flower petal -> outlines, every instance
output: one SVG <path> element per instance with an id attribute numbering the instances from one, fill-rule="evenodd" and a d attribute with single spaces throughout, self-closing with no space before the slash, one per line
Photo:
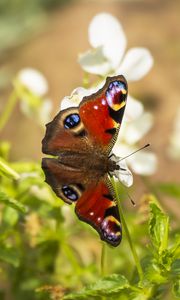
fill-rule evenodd
<path id="1" fill-rule="evenodd" d="M 39 111 L 38 121 L 40 125 L 44 125 L 43 126 L 50 121 L 50 116 L 52 109 L 52 101 L 50 99 L 46 99 L 44 100 L 43 100 L 41 108 Z"/>
<path id="2" fill-rule="evenodd" d="M 122 184 L 128 187 L 130 187 L 133 183 L 133 176 L 130 170 L 129 170 L 125 161 L 125 159 L 124 159 L 117 164 L 120 166 L 120 170 L 116 170 L 115 172 L 115 176 L 120 180 Z"/>
<path id="3" fill-rule="evenodd" d="M 173 131 L 170 137 L 170 142 L 169 146 L 167 150 L 168 150 L 168 154 L 170 158 L 175 159 L 180 159 L 180 105 L 179 108 L 178 107 L 174 122 Z"/>
<path id="4" fill-rule="evenodd" d="M 126 162 L 128 166 L 130 166 L 133 172 L 137 174 L 144 175 L 151 175 L 156 171 L 157 165 L 157 158 L 155 154 L 149 151 L 143 150 L 142 150 L 138 152 L 127 158 L 126 157 Z M 126 145 L 128 144 L 122 143 L 116 143 L 113 149 L 113 153 L 117 156 L 122 157 L 124 157 L 128 155 L 137 150 L 137 147 Z M 119 162 L 121 163 L 125 160 L 123 160 Z"/>
<path id="5" fill-rule="evenodd" d="M 157 168 L 157 158 L 155 154 L 150 152 L 144 151 L 143 150 L 133 155 L 127 159 L 127 162 L 128 164 L 136 174 L 144 175 L 145 176 L 154 174 Z"/>
<path id="6" fill-rule="evenodd" d="M 43 75 L 43 74 L 36 70 L 31 68 L 26 68 L 19 71 L 19 72 L 17 76 L 18 79 L 21 83 L 22 84 L 33 93 L 39 96 L 42 96 L 46 94 L 48 90 L 48 83 L 46 79 Z"/>
<path id="7" fill-rule="evenodd" d="M 133 48 L 129 50 L 128 50 L 120 66 L 116 71 L 117 74 L 123 74 L 129 82 L 130 81 L 135 81 L 140 79 L 146 75 L 149 71 L 151 68 L 153 64 L 153 58 L 151 54 L 148 49 L 144 48 Z"/>
<path id="8" fill-rule="evenodd" d="M 100 75 L 104 75 L 103 76 L 109 73 L 112 69 L 111 65 L 107 58 L 104 55 L 102 49 L 102 47 L 98 47 L 98 48 L 91 50 L 88 51 L 83 54 L 80 54 L 78 60 L 83 70 L 84 70 L 89 73 Z"/>
<path id="9" fill-rule="evenodd" d="M 120 23 L 115 17 L 108 13 L 100 13 L 93 18 L 89 26 L 89 41 L 92 46 L 92 47 L 96 48 L 100 46 L 102 46 L 103 51 L 104 55 L 111 63 L 113 69 L 117 68 L 121 60 L 125 50 L 126 46 L 126 38 L 124 32 Z"/>
<path id="10" fill-rule="evenodd" d="M 88 96 L 92 94 L 94 91 L 94 89 L 86 89 L 82 87 L 77 87 L 77 88 L 73 90 L 70 96 L 65 96 L 62 100 L 60 105 L 61 109 L 62 110 L 73 106 L 76 107 L 77 107 L 83 98 L 84 96 Z"/>
<path id="11" fill-rule="evenodd" d="M 137 143 L 151 128 L 153 124 L 153 115 L 150 113 L 147 112 L 143 114 L 137 119 L 136 120 L 129 123 L 124 123 L 122 130 L 120 130 L 119 137 L 119 138 L 124 140 L 127 143 L 131 145 Z"/>
<path id="12" fill-rule="evenodd" d="M 124 117 L 125 119 L 125 121 L 132 121 L 140 117 L 142 114 L 144 110 L 143 104 L 141 102 L 129 95 L 127 101 L 125 113 Z"/>

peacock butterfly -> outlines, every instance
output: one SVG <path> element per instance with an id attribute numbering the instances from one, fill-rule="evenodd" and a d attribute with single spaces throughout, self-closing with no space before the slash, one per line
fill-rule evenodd
<path id="1" fill-rule="evenodd" d="M 45 180 L 51 187 L 58 197 L 59 197 L 69 204 L 75 203 L 75 211 L 79 219 L 89 224 L 96 229 L 99 234 L 101 239 L 113 246 L 117 246 L 121 242 L 122 234 L 121 223 L 115 196 L 110 179 L 120 168 L 117 162 L 117 158 L 110 153 L 116 140 L 122 120 L 125 108 L 128 90 L 126 79 L 121 75 L 112 77 L 108 77 L 105 84 L 99 91 L 89 96 L 84 97 L 78 107 L 72 107 L 60 111 L 52 121 L 46 125 L 46 133 L 42 143 L 42 151 L 46 154 L 56 156 L 55 158 L 42 158 L 42 168 L 45 174 Z"/>

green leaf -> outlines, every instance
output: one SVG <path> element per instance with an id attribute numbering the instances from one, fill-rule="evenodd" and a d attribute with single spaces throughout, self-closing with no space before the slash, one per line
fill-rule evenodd
<path id="1" fill-rule="evenodd" d="M 146 267 L 145 272 L 145 278 L 150 282 L 156 284 L 161 284 L 166 283 L 168 279 L 166 275 L 166 274 L 163 273 L 162 266 L 158 264 L 157 264 L 155 260 L 152 260 L 150 264 Z"/>
<path id="2" fill-rule="evenodd" d="M 180 279 L 177 279 L 174 283 L 173 287 L 173 291 L 176 298 L 177 297 L 179 300 L 180 298 Z"/>
<path id="3" fill-rule="evenodd" d="M 180 276 L 180 259 L 176 259 L 172 264 L 171 269 L 172 274 L 175 276 Z"/>
<path id="4" fill-rule="evenodd" d="M 180 199 L 180 184 L 172 183 L 161 183 L 154 186 L 161 192 L 165 194 L 169 195 L 173 197 L 178 198 Z"/>
<path id="5" fill-rule="evenodd" d="M 155 202 L 151 202 L 150 205 L 150 211 L 151 213 L 149 225 L 149 233 L 153 244 L 157 249 L 160 255 L 165 249 L 166 251 L 168 244 L 169 220 L 168 216 L 164 214 Z"/>
<path id="6" fill-rule="evenodd" d="M 127 279 L 124 276 L 116 274 L 112 274 L 112 275 L 105 277 L 99 280 L 95 283 L 83 289 L 79 292 L 75 292 L 65 296 L 64 297 L 63 299 L 91 299 L 88 297 L 97 297 L 102 296 L 106 296 L 118 293 L 119 292 L 123 289 L 125 289 L 129 287 L 129 283 Z"/>
<path id="7" fill-rule="evenodd" d="M 26 213 L 26 208 L 23 204 L 12 198 L 11 198 L 6 194 L 4 192 L 0 190 L 0 203 L 4 203 L 4 204 L 13 208 L 22 213 Z"/>
<path id="8" fill-rule="evenodd" d="M 20 175 L 10 167 L 10 165 L 2 158 L 0 158 L 0 173 L 3 175 L 7 176 L 7 177 L 12 179 L 17 180 L 20 178 Z"/>
<path id="9" fill-rule="evenodd" d="M 14 266 L 14 267 L 18 267 L 20 262 L 19 255 L 19 254 L 17 250 L 13 248 L 9 248 L 3 245 L 0 245 L 0 260 L 10 264 Z"/>

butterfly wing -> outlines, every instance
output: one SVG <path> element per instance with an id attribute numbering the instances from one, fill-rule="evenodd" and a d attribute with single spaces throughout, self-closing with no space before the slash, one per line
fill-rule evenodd
<path id="1" fill-rule="evenodd" d="M 110 182 L 106 176 L 100 179 L 97 183 L 92 181 L 91 183 L 84 192 L 76 204 L 75 210 L 77 215 L 78 215 L 79 219 L 89 224 L 96 229 L 99 234 L 101 239 L 113 246 L 118 246 L 121 241 L 122 237 L 121 223 L 117 205 L 113 197 Z"/>
<path id="2" fill-rule="evenodd" d="M 120 242 L 122 236 L 120 219 L 116 203 L 113 198 L 110 182 L 106 176 L 99 178 L 98 172 L 94 174 L 89 173 L 88 175 L 77 169 L 66 166 L 58 162 L 57 159 L 49 158 L 43 158 L 42 165 L 46 178 L 46 182 L 50 185 L 58 197 L 59 197 L 69 204 L 76 203 L 75 211 L 79 219 L 91 225 L 100 235 L 101 239 L 113 246 L 117 246 Z"/>
<path id="3" fill-rule="evenodd" d="M 102 89 L 90 96 L 84 97 L 78 108 L 76 107 L 69 108 L 59 112 L 52 122 L 48 123 L 47 126 L 46 134 L 42 142 L 42 149 L 43 153 L 54 155 L 58 155 L 63 151 L 74 151 L 82 153 L 86 153 L 92 150 L 93 147 L 99 148 L 103 152 L 110 152 L 116 139 L 124 113 L 127 96 L 127 83 L 125 79 L 121 74 L 120 76 L 108 77 L 105 84 Z"/>
<path id="4" fill-rule="evenodd" d="M 120 218 L 117 207 L 107 174 L 103 174 L 99 167 L 99 162 L 95 164 L 98 168 L 90 168 L 87 162 L 92 154 L 98 157 L 97 153 L 103 153 L 102 157 L 99 155 L 100 160 L 103 156 L 107 157 L 111 150 L 116 139 L 124 113 L 127 95 L 127 84 L 124 77 L 121 75 L 107 78 L 106 82 L 102 89 L 90 96 L 84 97 L 78 108 L 76 107 L 69 108 L 58 113 L 54 120 L 48 124 L 45 136 L 42 142 L 42 149 L 44 153 L 58 156 L 58 159 L 52 158 L 43 158 L 42 165 L 46 178 L 46 182 L 50 185 L 58 197 L 70 204 L 75 201 L 76 205 L 75 211 L 80 219 L 88 223 L 96 229 L 100 235 L 101 239 L 116 247 L 121 242 L 121 229 Z"/>
<path id="5" fill-rule="evenodd" d="M 85 137 L 85 131 L 84 126 L 81 120 L 79 115 L 79 111 L 77 107 L 72 107 L 67 109 L 60 111 L 52 121 L 46 125 L 46 133 L 44 138 L 42 141 L 42 152 L 46 154 L 57 155 L 65 151 L 68 152 L 72 152 L 73 148 L 77 152 L 86 152 L 88 147 L 87 139 Z"/>
<path id="6" fill-rule="evenodd" d="M 126 79 L 121 75 L 111 77 L 107 77 L 104 87 L 94 94 L 84 98 L 79 107 L 79 114 L 88 134 L 90 139 L 92 140 L 94 144 L 101 146 L 101 148 L 109 153 L 111 150 L 117 137 L 122 120 L 124 113 L 126 102 L 128 90 Z"/>

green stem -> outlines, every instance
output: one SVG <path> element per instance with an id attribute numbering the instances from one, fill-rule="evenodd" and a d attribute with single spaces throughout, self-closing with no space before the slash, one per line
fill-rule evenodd
<path id="1" fill-rule="evenodd" d="M 131 239 L 131 237 L 125 220 L 123 212 L 121 205 L 117 188 L 117 184 L 114 179 L 112 179 L 112 183 L 115 191 L 116 197 L 119 213 L 121 217 L 123 227 L 126 234 L 127 239 L 133 256 L 136 266 L 139 276 L 140 280 L 144 279 L 143 278 L 143 272 L 138 256 L 135 248 Z"/>
<path id="2" fill-rule="evenodd" d="M 61 242 L 61 246 L 64 252 L 64 253 L 68 259 L 74 269 L 74 271 L 78 272 L 76 273 L 79 274 L 81 273 L 81 269 L 78 262 L 77 261 L 72 249 L 71 248 L 67 243 L 63 242 L 62 244 Z"/>
<path id="3" fill-rule="evenodd" d="M 102 243 L 101 258 L 101 276 L 104 277 L 106 273 L 106 245 L 103 241 Z"/>
<path id="4" fill-rule="evenodd" d="M 2 130 L 6 124 L 10 117 L 17 101 L 18 100 L 17 95 L 15 89 L 10 96 L 8 100 L 4 110 L 0 118 L 0 130 Z"/>
<path id="5" fill-rule="evenodd" d="M 9 177 L 15 180 L 18 180 L 20 177 L 20 175 L 7 164 L 7 162 L 0 157 L 0 171 L 5 174 Z"/>
<path id="6" fill-rule="evenodd" d="M 89 74 L 86 72 L 84 72 L 83 81 L 83 87 L 85 88 L 89 88 Z"/>

